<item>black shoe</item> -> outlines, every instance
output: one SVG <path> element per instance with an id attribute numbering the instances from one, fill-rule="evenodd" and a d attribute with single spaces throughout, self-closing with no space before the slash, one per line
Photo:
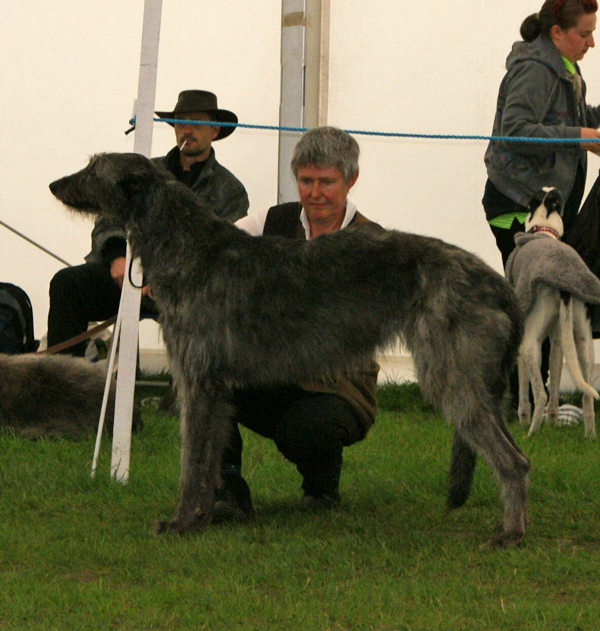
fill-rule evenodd
<path id="1" fill-rule="evenodd" d="M 215 501 L 211 513 L 211 518 L 213 523 L 233 522 L 244 522 L 249 520 L 254 514 L 250 490 L 246 482 L 241 475 L 225 475 L 223 478 L 224 482 L 222 487 L 216 493 Z"/>
<path id="2" fill-rule="evenodd" d="M 339 507 L 341 500 L 339 493 L 335 491 L 328 493 L 323 493 L 312 495 L 305 493 L 301 500 L 301 505 L 304 509 L 316 511 L 321 511 L 334 510 Z"/>

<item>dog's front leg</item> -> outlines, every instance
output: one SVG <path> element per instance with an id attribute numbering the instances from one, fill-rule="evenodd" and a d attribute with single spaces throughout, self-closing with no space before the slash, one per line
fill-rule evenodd
<path id="1" fill-rule="evenodd" d="M 562 374 L 563 360 L 563 354 L 558 327 L 554 327 L 550 333 L 550 341 L 551 347 L 549 361 L 549 395 L 547 409 L 547 420 L 549 424 L 556 425 L 557 423 L 559 402 L 559 393 Z"/>
<path id="2" fill-rule="evenodd" d="M 518 414 L 521 425 L 525 426 L 529 426 L 531 421 L 531 404 L 529 398 L 529 371 L 527 367 L 525 358 L 526 350 L 522 344 L 518 361 L 519 398 L 518 409 Z"/>
<path id="3" fill-rule="evenodd" d="M 215 491 L 219 484 L 221 459 L 229 432 L 233 408 L 222 391 L 217 391 L 210 387 L 191 389 L 187 385 L 182 388 L 181 433 L 182 442 L 179 499 L 173 520 L 160 522 L 157 527 L 158 532 L 172 532 L 178 534 L 191 530 L 203 529 L 209 524 Z"/>
<path id="4" fill-rule="evenodd" d="M 591 384 L 592 375 L 594 364 L 594 348 L 590 316 L 586 305 L 579 301 L 575 301 L 573 306 L 574 312 L 574 338 L 583 378 L 586 383 Z M 596 438 L 594 403 L 593 397 L 588 393 L 584 392 L 582 398 L 582 405 L 584 413 L 584 430 L 586 438 Z"/>
<path id="5" fill-rule="evenodd" d="M 530 373 L 530 377 L 534 401 L 534 411 L 530 428 L 527 436 L 531 436 L 538 431 L 543 421 L 547 400 L 547 396 L 542 377 L 541 376 L 540 365 L 541 357 L 537 353 L 536 358 L 532 373 Z"/>
<path id="6" fill-rule="evenodd" d="M 519 353 L 519 366 L 525 369 L 532 388 L 534 403 L 534 411 L 528 436 L 530 436 L 538 430 L 542 423 L 547 400 L 547 396 L 541 374 L 541 346 L 556 318 L 557 308 L 555 304 L 556 298 L 555 291 L 542 287 L 539 292 L 538 297 L 525 321 L 525 329 Z M 520 395 L 520 405 L 524 405 L 529 395 L 521 390 Z"/>

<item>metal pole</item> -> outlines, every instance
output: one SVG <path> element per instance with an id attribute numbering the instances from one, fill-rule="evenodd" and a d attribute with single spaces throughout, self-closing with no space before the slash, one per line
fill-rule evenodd
<path id="1" fill-rule="evenodd" d="M 18 236 L 54 258 L 68 267 L 72 266 L 69 262 L 63 259 L 51 251 L 27 236 L 11 226 L 4 222 L 5 221 L 0 220 L 0 225 L 6 228 Z"/>

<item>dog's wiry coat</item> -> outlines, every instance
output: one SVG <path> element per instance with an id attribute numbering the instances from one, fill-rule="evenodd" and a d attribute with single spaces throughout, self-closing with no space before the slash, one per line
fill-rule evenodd
<path id="1" fill-rule="evenodd" d="M 302 381 L 360 365 L 377 350 L 401 340 L 412 353 L 423 396 L 440 408 L 455 428 L 449 504 L 457 507 L 467 498 L 476 454 L 482 456 L 499 479 L 504 503 L 503 530 L 492 542 L 500 545 L 521 540 L 527 520 L 527 476 L 530 464 L 507 431 L 500 408 L 508 374 L 514 364 L 522 332 L 519 308 L 510 285 L 477 257 L 437 239 L 391 231 L 379 236 L 351 228 L 304 242 L 275 237 L 253 237 L 213 215 L 190 190 L 137 154 L 106 154 L 93 157 L 86 169 L 50 184 L 54 195 L 73 209 L 126 223 L 134 256 L 139 256 L 160 311 L 160 319 L 182 408 L 182 447 L 179 503 L 173 520 L 161 524 L 160 529 L 178 532 L 208 524 L 231 414 L 230 393 L 233 387 Z"/>
<path id="2" fill-rule="evenodd" d="M 103 366 L 91 363 L 81 358 L 66 356 L 38 355 L 0 355 L 0 427 L 10 428 L 30 438 L 51 437 L 79 437 L 97 428 L 105 389 L 106 373 Z M 114 384 L 108 400 L 106 419 L 106 428 L 111 431 L 114 413 Z"/>

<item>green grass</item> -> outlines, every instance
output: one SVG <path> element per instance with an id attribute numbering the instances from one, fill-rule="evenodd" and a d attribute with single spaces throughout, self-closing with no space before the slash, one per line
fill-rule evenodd
<path id="1" fill-rule="evenodd" d="M 498 491 L 486 467 L 479 465 L 471 497 L 464 508 L 446 515 L 444 503 L 451 431 L 442 419 L 423 403 L 414 384 L 380 390 L 381 413 L 366 440 L 345 450 L 341 510 L 331 514 L 306 514 L 299 510 L 300 477 L 269 442 L 245 431 L 245 475 L 252 489 L 257 515 L 250 524 L 213 526 L 204 533 L 180 537 L 154 535 L 154 520 L 170 517 L 176 503 L 179 445 L 177 419 L 144 409 L 145 429 L 133 438 L 130 481 L 125 486 L 108 480 L 110 445 L 105 439 L 96 480 L 89 475 L 95 437 L 77 443 L 64 440 L 28 442 L 8 433 L 0 434 L 0 630 L 206 630 L 376 631 L 531 630 L 581 631 L 600 628 L 600 489 L 599 444 L 583 439 L 583 427 L 543 427 L 539 435 L 530 440 L 516 423 L 510 429 L 532 460 L 530 526 L 522 548 L 502 551 L 479 551 L 501 515 Z"/>

